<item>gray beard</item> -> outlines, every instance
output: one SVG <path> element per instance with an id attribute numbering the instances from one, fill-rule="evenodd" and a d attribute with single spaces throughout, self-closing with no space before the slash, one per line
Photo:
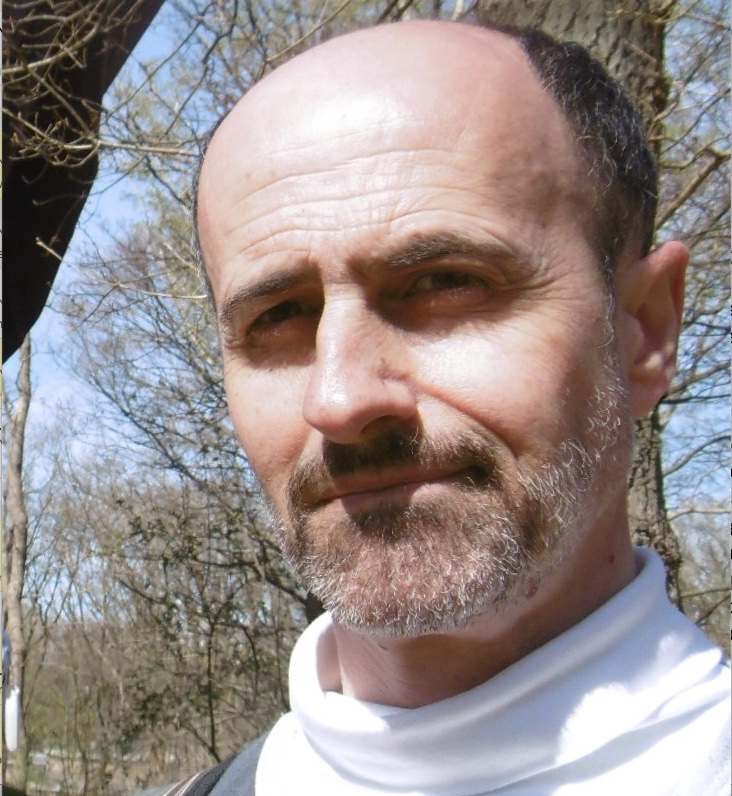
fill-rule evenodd
<path id="1" fill-rule="evenodd" d="M 552 457 L 509 479 L 500 462 L 500 451 L 489 437 L 471 431 L 447 440 L 426 440 L 413 432 L 391 431 L 363 446 L 326 445 L 322 459 L 305 464 L 295 472 L 289 486 L 287 518 L 274 513 L 274 523 L 287 560 L 309 590 L 316 595 L 337 623 L 361 633 L 396 638 L 443 632 L 463 626 L 476 616 L 512 603 L 569 554 L 595 513 L 604 474 L 625 473 L 629 462 L 632 428 L 624 392 L 614 367 L 608 365 L 605 383 L 594 392 L 581 433 L 557 446 Z M 448 496 L 420 498 L 406 504 L 385 505 L 325 522 L 314 500 L 319 478 L 408 463 L 430 465 L 458 463 L 467 465 L 471 476 L 451 486 Z"/>

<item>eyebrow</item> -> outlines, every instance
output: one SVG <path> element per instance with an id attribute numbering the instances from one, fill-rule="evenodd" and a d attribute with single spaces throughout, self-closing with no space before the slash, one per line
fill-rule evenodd
<path id="1" fill-rule="evenodd" d="M 225 333 L 229 332 L 236 326 L 236 320 L 242 309 L 266 297 L 283 293 L 295 289 L 312 280 L 312 275 L 302 271 L 280 270 L 270 274 L 253 284 L 241 286 L 223 302 L 218 314 L 218 321 L 220 329 Z"/>
<path id="2" fill-rule="evenodd" d="M 499 241 L 461 232 L 444 231 L 415 233 L 407 240 L 381 252 L 376 251 L 367 257 L 360 257 L 352 263 L 353 270 L 363 276 L 375 267 L 390 269 L 407 268 L 456 256 L 461 256 L 480 261 L 510 265 L 522 274 L 529 273 L 529 261 L 518 253 Z M 242 310 L 261 299 L 285 293 L 312 282 L 312 268 L 302 269 L 295 267 L 275 271 L 250 285 L 243 285 L 224 301 L 218 314 L 219 327 L 224 334 L 231 332 Z"/>
<path id="3" fill-rule="evenodd" d="M 389 267 L 408 267 L 436 260 L 457 256 L 462 256 L 477 260 L 502 263 L 511 263 L 524 269 L 528 268 L 528 260 L 506 245 L 495 240 L 459 232 L 445 231 L 433 233 L 417 233 L 407 241 L 382 255 L 374 258 Z"/>

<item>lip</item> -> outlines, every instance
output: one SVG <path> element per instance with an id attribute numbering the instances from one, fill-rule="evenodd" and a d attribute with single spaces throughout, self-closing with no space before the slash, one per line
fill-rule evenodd
<path id="1" fill-rule="evenodd" d="M 433 486 L 440 486 L 467 480 L 476 468 L 463 466 L 457 469 L 425 472 L 421 471 L 406 471 L 362 473 L 351 478 L 336 479 L 330 488 L 324 491 L 315 504 L 316 509 L 339 501 L 347 509 L 352 509 L 371 503 L 383 501 L 406 501 L 419 490 Z"/>

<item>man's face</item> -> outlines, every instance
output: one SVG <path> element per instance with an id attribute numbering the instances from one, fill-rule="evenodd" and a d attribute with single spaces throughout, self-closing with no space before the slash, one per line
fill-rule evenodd
<path id="1" fill-rule="evenodd" d="M 450 69 L 429 80 L 434 54 L 389 45 L 370 75 L 355 55 L 336 79 L 323 54 L 305 60 L 299 84 L 293 63 L 258 87 L 218 130 L 202 172 L 199 223 L 203 251 L 219 315 L 227 395 L 234 425 L 276 517 L 285 552 L 304 581 L 343 625 L 396 636 L 446 630 L 517 594 L 560 559 L 619 519 L 629 450 L 629 419 L 615 363 L 607 296 L 585 224 L 581 171 L 561 115 L 541 92 L 518 50 L 500 37 L 475 65 L 483 79 L 465 88 Z M 466 55 L 470 41 L 445 51 L 442 64 Z M 388 79 L 404 57 L 403 79 Z"/>

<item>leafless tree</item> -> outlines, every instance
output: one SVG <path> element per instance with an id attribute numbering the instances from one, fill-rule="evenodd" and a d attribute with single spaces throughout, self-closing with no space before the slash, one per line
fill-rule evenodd
<path id="1" fill-rule="evenodd" d="M 282 562 L 263 514 L 254 480 L 227 418 L 213 326 L 196 266 L 187 214 L 192 172 L 205 132 L 259 76 L 308 45 L 367 22 L 411 15 L 452 17 L 473 13 L 471 4 L 408 2 L 223 3 L 200 0 L 170 0 L 164 12 L 171 43 L 169 54 L 125 71 L 109 98 L 98 140 L 106 170 L 121 174 L 147 198 L 142 218 L 112 240 L 93 246 L 62 303 L 72 332 L 71 369 L 93 387 L 98 399 L 83 425 L 88 443 L 55 483 L 57 517 L 68 516 L 66 536 L 57 533 L 53 544 L 73 576 L 71 594 L 88 596 L 66 604 L 52 653 L 66 693 L 125 693 L 116 703 L 99 698 L 103 711 L 91 717 L 76 699 L 79 739 L 103 736 L 111 749 L 124 747 L 103 715 L 114 715 L 129 742 L 144 744 L 156 719 L 172 729 L 164 747 L 215 760 L 264 727 L 283 706 L 286 657 L 304 617 L 305 597 Z M 638 453 L 631 483 L 634 537 L 659 549 L 667 558 L 670 591 L 705 628 L 713 627 L 722 586 L 701 571 L 719 554 L 703 535 L 726 511 L 717 483 L 729 437 L 728 419 L 718 420 L 729 389 L 727 237 L 729 197 L 724 170 L 727 159 L 725 13 L 721 0 L 702 0 L 687 5 L 636 0 L 568 4 L 557 0 L 533 0 L 522 4 L 484 1 L 479 7 L 493 22 L 538 23 L 557 35 L 586 43 L 637 95 L 663 168 L 659 235 L 686 239 L 693 251 L 679 373 L 661 408 L 638 425 Z M 81 648 L 97 666 L 69 685 Z M 132 776 L 111 764 L 95 769 L 89 760 L 88 776 Z M 674 531 L 681 533 L 690 567 L 679 576 L 681 554 Z M 184 709 L 180 704 L 180 687 L 197 690 Z M 83 550 L 87 571 L 80 571 L 71 552 Z M 121 643 L 135 650 L 134 663 L 118 649 Z M 86 542 L 73 546 L 71 528 Z M 245 727 L 234 720 L 243 714 L 250 718 Z M 161 757 L 157 772 L 168 776 Z"/>
<path id="2" fill-rule="evenodd" d="M 4 486 L 2 555 L 3 615 L 3 625 L 9 636 L 12 646 L 11 684 L 20 688 L 21 696 L 25 694 L 24 681 L 27 654 L 26 635 L 23 618 L 23 598 L 28 548 L 29 519 L 23 480 L 25 450 L 26 428 L 31 399 L 31 338 L 26 337 L 20 349 L 20 361 L 16 386 L 17 397 L 11 406 L 3 384 L 3 409 L 7 419 L 4 436 L 6 453 Z M 14 779 L 21 788 L 25 787 L 27 776 L 27 752 L 24 727 L 21 721 L 19 747 L 16 754 L 19 762 Z"/>

